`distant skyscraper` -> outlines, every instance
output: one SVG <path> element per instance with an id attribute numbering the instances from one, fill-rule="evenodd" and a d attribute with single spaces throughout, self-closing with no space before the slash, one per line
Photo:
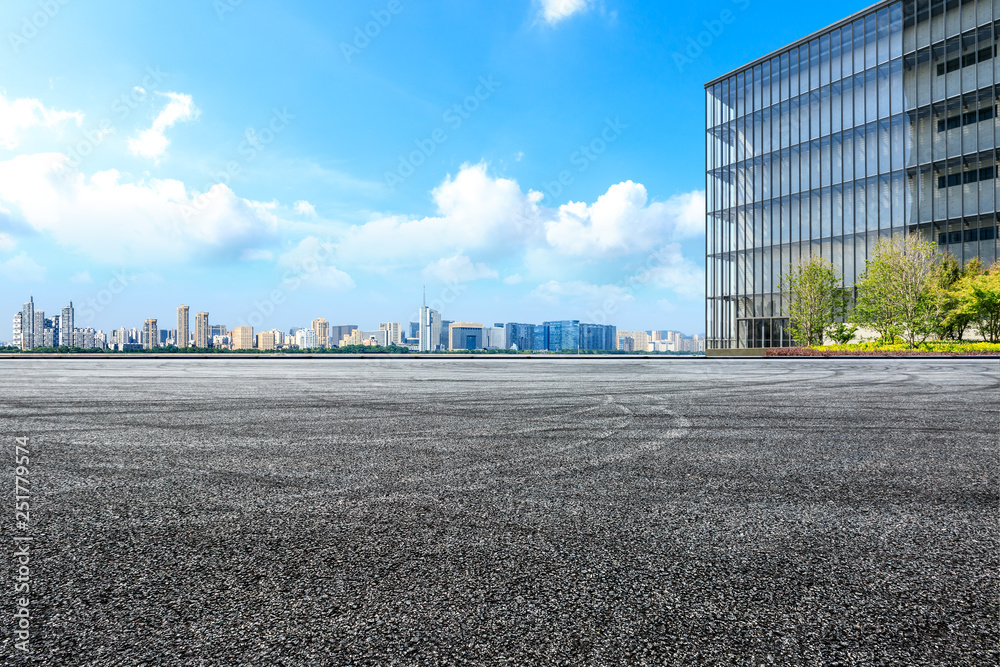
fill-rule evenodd
<path id="1" fill-rule="evenodd" d="M 329 322 L 321 317 L 312 321 L 311 327 L 315 334 L 317 339 L 315 347 L 326 348 L 330 347 L 329 332 Z"/>
<path id="2" fill-rule="evenodd" d="M 440 325 L 440 340 L 439 342 L 441 350 L 446 350 L 450 348 L 450 342 L 449 335 L 450 327 L 453 321 L 442 319 Z"/>
<path id="3" fill-rule="evenodd" d="M 388 331 L 380 329 L 376 331 L 360 331 L 361 340 L 363 345 L 376 345 L 386 347 L 390 344 Z"/>
<path id="4" fill-rule="evenodd" d="M 13 337 L 12 344 L 14 348 L 21 349 L 22 347 L 22 312 L 15 313 L 13 320 Z"/>
<path id="5" fill-rule="evenodd" d="M 358 325 L 347 324 L 349 325 L 330 326 L 330 347 L 341 346 L 341 345 L 345 336 L 350 336 L 355 331 L 359 330 Z"/>
<path id="6" fill-rule="evenodd" d="M 195 331 L 195 346 L 199 348 L 206 348 L 210 347 L 211 335 L 209 324 L 209 314 L 206 312 L 200 312 L 196 314 Z"/>
<path id="7" fill-rule="evenodd" d="M 452 322 L 449 327 L 449 350 L 455 351 L 460 350 L 473 350 L 484 349 L 484 329 L 483 324 L 463 322 Z"/>
<path id="8" fill-rule="evenodd" d="M 42 347 L 44 343 L 45 319 L 44 310 L 34 310 L 33 331 L 33 347 Z"/>
<path id="9" fill-rule="evenodd" d="M 312 329 L 300 329 L 296 332 L 295 337 L 296 343 L 299 349 L 315 349 L 319 346 L 317 333 Z"/>
<path id="10" fill-rule="evenodd" d="M 73 331 L 75 327 L 75 321 L 74 308 L 71 301 L 68 306 L 63 308 L 61 312 L 59 324 L 59 340 L 58 344 L 61 346 L 67 346 L 71 345 Z"/>
<path id="11" fill-rule="evenodd" d="M 189 306 L 182 305 L 177 308 L 177 333 L 175 339 L 175 346 L 179 348 L 187 348 L 189 345 L 190 332 L 189 327 Z"/>
<path id="12" fill-rule="evenodd" d="M 277 346 L 275 338 L 275 333 L 273 330 L 259 333 L 257 336 L 257 349 L 262 350 L 275 350 Z"/>
<path id="13" fill-rule="evenodd" d="M 508 323 L 504 326 L 505 330 L 505 347 L 509 350 L 512 346 L 516 346 L 517 350 L 531 350 L 535 349 L 535 343 L 534 338 L 535 328 L 535 324 L 513 323 Z"/>
<path id="14" fill-rule="evenodd" d="M 159 343 L 159 333 L 156 319 L 152 318 L 145 320 L 143 328 L 143 342 L 144 349 L 154 349 L 158 347 Z"/>
<path id="15" fill-rule="evenodd" d="M 24 303 L 22 310 L 21 329 L 21 350 L 27 350 L 32 349 L 34 345 L 34 308 L 33 297 L 31 297 L 28 302 Z"/>
<path id="16" fill-rule="evenodd" d="M 399 345 L 402 341 L 402 324 L 390 322 L 391 323 L 380 323 L 380 330 L 387 331 L 390 345 Z"/>
<path id="17" fill-rule="evenodd" d="M 496 326 L 492 327 L 484 327 L 484 340 L 483 345 L 485 349 L 507 349 L 505 330 L 503 326 Z"/>
<path id="18" fill-rule="evenodd" d="M 617 347 L 617 329 L 615 326 L 580 323 L 580 349 L 585 350 L 608 351 L 614 351 Z"/>
<path id="19" fill-rule="evenodd" d="M 426 306 L 426 294 L 424 294 L 424 303 L 420 310 L 419 351 L 425 352 L 437 350 L 441 343 L 441 321 L 439 312 Z"/>
<path id="20" fill-rule="evenodd" d="M 233 350 L 252 350 L 254 346 L 253 326 L 241 326 L 236 328 L 232 331 L 231 344 Z"/>
<path id="21" fill-rule="evenodd" d="M 570 321 L 556 321 L 543 323 L 548 329 L 548 350 L 554 352 L 569 350 L 576 350 L 580 349 L 580 322 L 575 320 Z"/>

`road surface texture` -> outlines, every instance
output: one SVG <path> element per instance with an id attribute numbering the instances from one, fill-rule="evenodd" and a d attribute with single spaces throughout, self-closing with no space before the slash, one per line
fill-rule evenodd
<path id="1" fill-rule="evenodd" d="M 17 528 L 11 501 L 2 520 L 6 534 L 30 536 L 30 652 L 27 658 L 14 648 L 16 547 L 5 539 L 6 583 L 0 611 L 5 665 L 994 665 L 1000 661 L 1000 494 L 1000 362 L 969 360 L 279 360 L 67 360 L 0 361 L 0 425 L 12 484 L 15 437 L 28 435 L 31 525 Z"/>

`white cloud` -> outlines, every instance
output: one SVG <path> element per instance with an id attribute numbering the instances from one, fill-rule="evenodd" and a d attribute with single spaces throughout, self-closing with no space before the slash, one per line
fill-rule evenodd
<path id="1" fill-rule="evenodd" d="M 704 191 L 695 191 L 675 196 L 664 203 L 667 214 L 673 222 L 674 228 L 674 236 L 678 238 L 694 238 L 705 235 L 706 227 L 706 204 Z"/>
<path id="2" fill-rule="evenodd" d="M 278 257 L 278 264 L 288 269 L 284 279 L 289 285 L 307 284 L 311 286 L 335 290 L 348 290 L 356 287 L 353 279 L 346 273 L 340 270 L 330 263 L 335 251 L 334 246 L 313 236 L 302 239 L 296 247 Z"/>
<path id="3" fill-rule="evenodd" d="M 132 183 L 122 181 L 121 174 L 115 170 L 96 173 L 88 179 L 61 154 L 21 155 L 0 164 L 0 204 L 15 207 L 27 225 L 40 232 L 50 234 L 57 242 L 101 261 L 130 265 L 181 261 L 198 256 L 231 255 L 275 236 L 279 222 L 266 204 L 237 197 L 226 185 L 218 184 L 202 195 L 188 191 L 183 183 L 175 180 L 142 180 Z"/>
<path id="4" fill-rule="evenodd" d="M 387 262 L 426 261 L 447 253 L 479 250 L 493 254 L 502 254 L 521 247 L 532 238 L 541 235 L 542 219 L 538 204 L 542 194 L 535 192 L 524 193 L 514 180 L 490 177 L 485 164 L 464 165 L 454 179 L 450 175 L 432 194 L 439 215 L 414 219 L 403 216 L 382 217 L 349 229 L 337 244 L 338 256 L 346 261 L 362 265 L 382 265 Z"/>
<path id="5" fill-rule="evenodd" d="M 705 287 L 705 275 L 703 267 L 684 257 L 678 244 L 669 244 L 651 255 L 647 263 L 647 268 L 633 277 L 633 281 L 640 284 L 669 289 L 681 296 L 693 299 L 703 298 Z"/>
<path id="6" fill-rule="evenodd" d="M 81 127 L 85 116 L 79 112 L 60 111 L 45 107 L 39 100 L 26 98 L 12 100 L 8 100 L 4 93 L 0 90 L 0 147 L 10 150 L 16 149 L 20 142 L 21 136 L 26 130 L 36 127 L 43 127 L 60 131 L 65 123 L 72 121 L 77 127 Z"/>
<path id="7" fill-rule="evenodd" d="M 94 282 L 89 272 L 85 270 L 77 273 L 70 277 L 70 282 L 77 284 L 89 284 Z"/>
<path id="8" fill-rule="evenodd" d="M 468 262 L 461 267 L 468 273 L 471 255 L 491 265 L 521 261 L 525 274 L 540 282 L 553 277 L 566 282 L 606 265 L 611 258 L 620 258 L 612 268 L 627 271 L 656 250 L 703 232 L 703 193 L 699 191 L 677 195 L 664 202 L 650 201 L 644 185 L 628 181 L 612 186 L 592 204 L 571 202 L 555 209 L 541 205 L 541 193 L 523 191 L 516 181 L 489 175 L 486 164 L 464 165 L 454 177 L 449 176 L 432 194 L 438 213 L 431 217 L 384 216 L 350 228 L 336 241 L 338 266 L 379 273 L 423 269 L 425 276 L 456 275 L 462 272 L 439 258 Z M 685 290 L 698 268 L 673 260 L 656 274 L 657 285 Z M 520 275 L 506 279 L 506 284 L 516 284 Z"/>
<path id="9" fill-rule="evenodd" d="M 520 274 L 515 273 L 511 275 L 504 278 L 503 282 L 508 285 L 516 285 L 522 283 L 524 279 Z"/>
<path id="10" fill-rule="evenodd" d="M 274 253 L 268 250 L 253 248 L 248 248 L 243 250 L 240 257 L 240 261 L 271 261 L 274 257 Z"/>
<path id="11" fill-rule="evenodd" d="M 197 118 L 200 112 L 195 106 L 190 95 L 170 92 L 157 94 L 169 98 L 167 104 L 154 121 L 150 129 L 145 130 L 128 140 L 129 151 L 133 154 L 142 157 L 157 160 L 164 154 L 169 144 L 169 140 L 165 136 L 165 131 L 180 122 L 184 122 Z"/>
<path id="12" fill-rule="evenodd" d="M 704 195 L 700 192 L 677 195 L 667 202 L 648 203 L 647 189 L 641 184 L 628 181 L 613 186 L 592 205 L 574 202 L 559 207 L 556 219 L 546 223 L 546 238 L 551 246 L 564 254 L 594 256 L 622 255 L 649 250 L 671 236 L 691 236 L 698 214 L 695 207 L 700 203 L 700 230 L 704 224 Z"/>
<path id="13" fill-rule="evenodd" d="M 303 200 L 294 202 L 294 208 L 295 212 L 304 215 L 311 216 L 311 217 L 316 215 L 315 207 L 307 201 Z"/>
<path id="14" fill-rule="evenodd" d="M 46 268 L 38 264 L 23 251 L 17 255 L 5 261 L 0 262 L 0 276 L 10 281 L 23 283 L 44 281 L 46 274 Z"/>
<path id="15" fill-rule="evenodd" d="M 14 238 L 9 235 L 4 233 L 0 233 L 0 252 L 8 252 L 12 250 L 17 246 L 17 242 Z"/>
<path id="16" fill-rule="evenodd" d="M 460 254 L 452 257 L 439 259 L 426 267 L 423 272 L 424 279 L 451 284 L 463 283 L 483 279 L 495 279 L 500 276 L 496 271 L 489 268 L 486 264 L 480 263 L 474 264 L 469 257 Z"/>
<path id="17" fill-rule="evenodd" d="M 541 8 L 541 17 L 549 24 L 554 25 L 575 14 L 587 10 L 591 4 L 591 0 L 540 0 Z"/>

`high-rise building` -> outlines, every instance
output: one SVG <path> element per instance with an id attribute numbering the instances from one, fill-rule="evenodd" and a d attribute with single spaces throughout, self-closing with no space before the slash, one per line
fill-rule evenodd
<path id="1" fill-rule="evenodd" d="M 426 293 L 424 296 L 424 304 L 420 310 L 419 346 L 418 350 L 424 352 L 440 350 L 442 332 L 440 314 L 439 312 L 426 306 Z"/>
<path id="2" fill-rule="evenodd" d="M 209 323 L 209 314 L 206 312 L 200 312 L 196 314 L 195 329 L 195 346 L 198 348 L 206 348 L 210 347 L 211 341 L 211 333 Z"/>
<path id="3" fill-rule="evenodd" d="M 58 346 L 59 342 L 59 330 L 58 326 L 59 322 L 59 317 L 55 318 L 45 318 L 44 322 L 42 346 L 48 348 L 52 348 Z"/>
<path id="4" fill-rule="evenodd" d="M 330 347 L 329 326 L 329 322 L 321 317 L 311 322 L 311 327 L 315 334 L 317 339 L 315 347 L 324 348 Z"/>
<path id="5" fill-rule="evenodd" d="M 238 326 L 231 333 L 231 349 L 236 350 L 252 350 L 254 346 L 253 326 Z"/>
<path id="6" fill-rule="evenodd" d="M 188 348 L 190 337 L 189 318 L 189 306 L 182 305 L 177 308 L 177 332 L 175 338 L 175 346 L 179 348 Z"/>
<path id="7" fill-rule="evenodd" d="M 34 308 L 33 297 L 30 297 L 29 302 L 23 303 L 21 325 L 21 350 L 31 350 L 34 346 Z"/>
<path id="8" fill-rule="evenodd" d="M 33 314 L 32 335 L 33 343 L 33 347 L 41 347 L 44 345 L 45 319 L 44 311 L 36 309 Z"/>
<path id="9" fill-rule="evenodd" d="M 350 336 L 352 332 L 356 331 L 360 328 L 356 325 L 339 325 L 330 327 L 330 336 L 331 346 L 340 346 L 345 336 Z"/>
<path id="10" fill-rule="evenodd" d="M 518 350 L 531 350 L 535 349 L 534 335 L 535 329 L 535 324 L 511 323 L 505 323 L 505 344 L 508 349 L 515 347 Z"/>
<path id="11" fill-rule="evenodd" d="M 460 350 L 475 350 L 484 349 L 484 329 L 483 324 L 463 322 L 452 322 L 449 326 L 449 345 L 448 349 L 453 351 Z"/>
<path id="12" fill-rule="evenodd" d="M 380 330 L 387 331 L 388 333 L 389 345 L 399 345 L 402 341 L 402 324 L 397 322 L 392 322 L 388 323 L 380 323 Z"/>
<path id="13" fill-rule="evenodd" d="M 614 351 L 617 347 L 617 328 L 612 325 L 603 325 L 583 323 L 579 324 L 580 332 L 580 349 L 584 350 L 599 351 Z"/>
<path id="14" fill-rule="evenodd" d="M 617 341 L 617 349 L 621 351 L 630 352 L 635 352 L 635 341 L 632 336 L 628 335 L 631 332 L 618 332 Z"/>
<path id="15" fill-rule="evenodd" d="M 319 345 L 317 333 L 312 329 L 303 329 L 298 330 L 295 335 L 296 346 L 297 345 L 299 349 L 316 349 Z"/>
<path id="16" fill-rule="evenodd" d="M 505 328 L 502 326 L 494 326 L 492 327 L 484 327 L 483 332 L 484 338 L 483 345 L 485 349 L 493 349 L 500 350 L 507 349 Z"/>
<path id="17" fill-rule="evenodd" d="M 338 346 L 343 347 L 362 345 L 366 343 L 363 337 L 363 332 L 359 329 L 355 328 L 343 335 Z"/>
<path id="18" fill-rule="evenodd" d="M 450 348 L 450 342 L 449 335 L 450 327 L 453 321 L 447 320 L 442 320 L 440 326 L 439 349 L 445 350 Z"/>
<path id="19" fill-rule="evenodd" d="M 22 349 L 22 312 L 15 313 L 13 320 L 13 331 L 12 346 L 17 349 Z"/>
<path id="20" fill-rule="evenodd" d="M 386 347 L 390 345 L 390 336 L 389 331 L 382 329 L 378 330 L 360 332 L 361 336 L 362 344 L 367 345 L 374 345 Z"/>
<path id="21" fill-rule="evenodd" d="M 997 150 L 1000 128 L 997 43 L 1000 2 L 985 0 L 886 0 L 706 84 L 707 248 L 706 301 L 708 348 L 788 346 L 790 342 L 787 305 L 779 287 L 788 268 L 816 255 L 835 263 L 847 289 L 853 288 L 877 239 L 912 233 L 936 243 L 963 263 L 978 257 L 987 266 L 998 258 Z"/>
<path id="22" fill-rule="evenodd" d="M 145 349 L 153 349 L 159 346 L 159 334 L 157 326 L 157 320 L 151 318 L 144 321 L 142 337 L 143 338 L 142 343 Z"/>
<path id="23" fill-rule="evenodd" d="M 275 350 L 277 347 L 275 336 L 275 332 L 273 331 L 264 331 L 257 334 L 257 340 L 256 347 L 260 350 Z"/>
<path id="24" fill-rule="evenodd" d="M 59 338 L 58 345 L 63 346 L 67 346 L 71 344 L 72 333 L 75 327 L 75 310 L 71 301 L 67 307 L 62 308 L 59 320 Z"/>
<path id="25" fill-rule="evenodd" d="M 580 349 L 580 322 L 575 320 L 569 321 L 561 321 L 545 322 L 542 324 L 548 328 L 548 350 L 554 352 L 577 350 Z"/>
<path id="26" fill-rule="evenodd" d="M 535 325 L 533 337 L 534 344 L 532 349 L 535 351 L 547 351 L 549 343 L 549 327 L 543 324 L 541 325 Z"/>

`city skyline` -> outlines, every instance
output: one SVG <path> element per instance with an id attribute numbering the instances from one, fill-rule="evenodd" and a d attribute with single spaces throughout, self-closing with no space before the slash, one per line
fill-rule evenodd
<path id="1" fill-rule="evenodd" d="M 660 321 L 689 332 L 704 329 L 704 179 L 696 164 L 702 153 L 696 95 L 679 95 L 754 55 L 837 18 L 832 7 L 799 9 L 784 27 L 766 32 L 762 46 L 729 39 L 729 31 L 767 25 L 769 10 L 748 0 L 689 6 L 522 0 L 498 6 L 437 6 L 390 0 L 367 5 L 212 3 L 185 1 L 125 13 L 117 3 L 61 4 L 35 26 L 39 4 L 14 0 L 5 13 L 0 120 L 0 308 L 17 309 L 24 291 L 41 300 L 85 303 L 112 284 L 124 288 L 85 325 L 104 328 L 157 313 L 162 322 L 174 320 L 175 297 L 218 304 L 219 317 L 235 323 L 278 288 L 286 294 L 275 321 L 307 321 L 315 304 L 368 321 L 408 318 L 424 281 L 434 296 L 457 284 L 453 305 L 471 321 L 583 317 L 611 302 L 618 325 L 635 329 Z M 193 32 L 202 37 L 180 51 L 168 36 Z"/>
<path id="2" fill-rule="evenodd" d="M 554 352 L 568 349 L 646 351 L 671 351 L 668 347 L 654 344 L 660 341 L 669 341 L 676 351 L 685 350 L 682 341 L 695 341 L 695 351 L 704 351 L 705 333 L 688 334 L 671 329 L 647 329 L 631 331 L 612 324 L 586 322 L 579 320 L 547 320 L 538 325 L 521 322 L 497 322 L 493 325 L 444 319 L 439 312 L 426 305 L 419 308 L 417 321 L 380 322 L 377 329 L 366 330 L 358 325 L 335 325 L 323 317 L 313 318 L 307 327 L 293 325 L 285 329 L 244 323 L 212 324 L 211 312 L 196 312 L 194 330 L 189 327 L 190 306 L 180 304 L 175 310 L 177 328 L 159 326 L 160 318 L 147 317 L 137 326 L 127 326 L 123 323 L 109 329 L 75 326 L 76 312 L 72 302 L 53 317 L 45 317 L 45 308 L 37 308 L 33 296 L 12 317 L 11 341 L 0 335 L 0 347 L 7 345 L 22 349 L 47 348 L 60 346 L 115 349 L 121 351 L 161 347 L 194 348 L 227 347 L 234 349 L 282 349 L 294 345 L 301 349 L 314 349 L 353 345 L 404 346 L 414 351 L 435 352 L 468 349 L 528 349 Z M 476 346 L 466 348 L 454 332 L 466 329 L 476 341 Z"/>

